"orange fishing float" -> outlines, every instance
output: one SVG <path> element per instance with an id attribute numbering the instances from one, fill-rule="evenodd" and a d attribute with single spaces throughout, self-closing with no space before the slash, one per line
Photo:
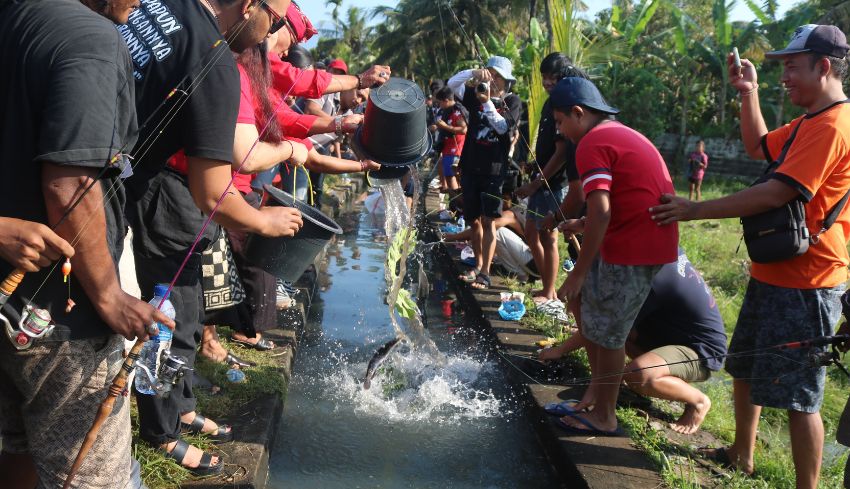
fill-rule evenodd
<path id="1" fill-rule="evenodd" d="M 72 270 L 72 266 L 69 258 L 66 258 L 66 259 L 62 266 L 63 282 L 67 282 L 70 274 Z"/>

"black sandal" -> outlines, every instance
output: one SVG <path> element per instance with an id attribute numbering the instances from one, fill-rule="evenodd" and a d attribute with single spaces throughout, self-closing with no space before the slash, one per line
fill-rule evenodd
<path id="1" fill-rule="evenodd" d="M 225 359 L 224 358 L 224 363 L 228 365 L 237 365 L 242 368 L 247 367 L 252 367 L 256 366 L 256 363 L 244 360 L 231 353 L 230 351 L 227 351 L 227 355 Z"/>
<path id="2" fill-rule="evenodd" d="M 256 343 L 251 343 L 247 341 L 242 340 L 238 340 L 232 337 L 231 336 L 231 341 L 244 347 L 254 349 L 260 351 L 266 351 L 274 349 L 275 345 L 270 341 L 263 337 L 260 337 Z"/>
<path id="3" fill-rule="evenodd" d="M 488 290 L 491 286 L 491 282 L 490 277 L 486 274 L 479 272 L 476 277 L 474 281 L 470 284 L 474 289 L 479 290 Z"/>
<path id="4" fill-rule="evenodd" d="M 197 413 L 191 423 L 185 423 L 181 421 L 181 429 L 185 432 L 197 435 L 201 435 L 212 441 L 223 443 L 229 442 L 233 440 L 233 431 L 231 426 L 226 424 L 219 424 L 216 431 L 208 433 L 202 431 L 205 424 L 206 418 Z"/>
<path id="5" fill-rule="evenodd" d="M 190 446 L 185 440 L 178 439 L 174 448 L 170 451 L 163 449 L 159 449 L 164 453 L 166 457 L 176 461 L 182 467 L 197 477 L 206 477 L 216 475 L 222 472 L 224 464 L 220 456 L 217 465 L 211 465 L 213 454 L 204 452 L 197 467 L 188 467 L 182 464 Z"/>

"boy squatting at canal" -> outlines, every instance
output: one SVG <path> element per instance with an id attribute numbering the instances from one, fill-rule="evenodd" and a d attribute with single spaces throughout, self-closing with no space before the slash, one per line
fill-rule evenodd
<path id="1" fill-rule="evenodd" d="M 782 206 L 796 198 L 806 203 L 806 224 L 812 236 L 817 234 L 826 215 L 850 189 L 850 108 L 841 84 L 846 76 L 848 47 L 845 36 L 837 27 L 808 24 L 796 29 L 786 49 L 765 54 L 783 62 L 782 82 L 792 103 L 806 110 L 806 114 L 773 131 L 768 131 L 760 110 L 756 69 L 750 61 L 741 59 L 741 68 L 736 67 L 731 53 L 727 60 L 730 82 L 741 94 L 741 137 L 750 157 L 771 161 L 779 155 L 794 128 L 800 126 L 784 161 L 766 181 L 717 200 L 695 202 L 665 194 L 662 204 L 649 209 L 655 220 L 661 225 L 676 221 L 751 216 Z M 771 263 L 752 263 L 750 280 L 729 349 L 731 353 L 831 334 L 841 312 L 840 300 L 847 278 L 847 240 L 850 233 L 850 215 L 845 211 L 802 255 Z M 799 368 L 813 349 L 783 351 L 783 356 L 744 356 L 726 359 L 726 369 L 733 377 L 737 437 L 731 447 L 710 451 L 706 455 L 749 474 L 753 472 L 756 435 L 762 405 L 787 410 L 797 488 L 817 488 L 822 457 L 824 429 L 820 414 L 826 368 Z M 745 379 L 773 379 L 782 376 L 779 381 L 751 382 Z"/>
<path id="2" fill-rule="evenodd" d="M 697 431 L 711 406 L 710 398 L 687 383 L 705 381 L 722 366 L 727 340 L 721 316 L 715 300 L 699 273 L 693 266 L 683 251 L 679 250 L 678 262 L 665 264 L 652 280 L 650 293 L 638 314 L 626 343 L 625 351 L 632 360 L 624 370 L 644 369 L 624 375 L 624 379 L 633 390 L 644 395 L 684 403 L 686 407 L 680 418 L 670 425 L 672 429 L 682 434 L 691 434 Z M 539 356 L 540 360 L 554 360 L 588 343 L 578 332 L 559 346 L 542 350 Z M 593 406 L 595 394 L 588 388 L 582 403 Z M 568 403 L 564 411 L 572 410 Z"/>
<path id="3" fill-rule="evenodd" d="M 651 289 L 651 281 L 663 265 L 677 260 L 678 229 L 676 225 L 656 225 L 645 210 L 658 202 L 663 194 L 673 192 L 672 182 L 663 159 L 651 142 L 641 134 L 610 118 L 619 111 L 606 103 L 598 89 L 591 81 L 576 77 L 561 79 L 549 95 L 559 132 L 577 144 L 576 163 L 587 202 L 587 217 L 583 226 L 584 239 L 577 263 L 559 290 L 559 296 L 567 298 L 583 336 L 589 340 L 587 349 L 592 375 L 621 371 L 625 362 L 625 341 L 632 326 Z M 601 382 L 592 382 L 596 403 L 594 410 L 580 416 L 568 416 L 558 421 L 563 428 L 577 434 L 611 435 L 620 433 L 615 412 L 621 375 L 614 375 Z M 579 409 L 587 406 L 580 402 Z"/>

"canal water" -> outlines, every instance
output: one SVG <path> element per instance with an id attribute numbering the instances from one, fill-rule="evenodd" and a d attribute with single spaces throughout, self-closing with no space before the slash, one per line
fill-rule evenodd
<path id="1" fill-rule="evenodd" d="M 386 248 L 383 220 L 364 212 L 353 217 L 356 226 L 329 247 L 327 270 L 320 270 L 319 291 L 300 344 L 277 441 L 270 458 L 270 489 L 337 488 L 553 488 L 561 486 L 539 445 L 516 392 L 512 390 L 487 333 L 465 323 L 462 311 L 443 306 L 445 284 L 434 271 L 428 274 L 434 290 L 423 304 L 428 332 L 448 361 L 436 367 L 428 356 L 404 346 L 392 354 L 367 391 L 360 385 L 369 360 L 377 349 L 394 336 L 384 299 L 386 288 L 383 270 Z"/>

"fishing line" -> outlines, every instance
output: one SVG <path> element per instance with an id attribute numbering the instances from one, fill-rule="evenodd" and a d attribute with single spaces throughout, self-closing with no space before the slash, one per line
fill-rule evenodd
<path id="1" fill-rule="evenodd" d="M 509 111 L 505 111 L 505 115 L 511 118 L 517 128 L 517 132 L 537 168 L 541 179 L 544 183 L 549 193 L 549 197 L 555 202 L 558 213 L 560 215 L 562 222 L 568 220 L 560 207 L 561 203 L 555 197 L 554 192 L 548 180 L 543 173 L 543 169 L 537 159 L 536 154 L 525 137 L 519 129 L 519 121 L 513 118 Z M 462 23 L 448 2 L 447 7 L 460 28 L 464 36 L 474 47 L 474 53 L 482 64 L 487 66 L 476 44 L 467 33 Z"/>
<path id="2" fill-rule="evenodd" d="M 157 124 L 156 128 L 145 140 L 138 144 L 139 147 L 148 144 L 145 154 L 161 135 L 164 130 L 211 70 L 211 68 L 228 50 L 213 51 L 223 43 L 227 46 L 245 27 L 248 22 L 244 22 L 226 39 L 218 39 L 204 56 L 196 65 L 205 60 L 211 53 L 215 52 L 215 57 L 209 60 L 202 67 L 196 80 L 187 87 L 190 91 L 178 89 L 193 73 L 187 73 L 166 96 L 162 101 L 137 130 L 137 135 L 142 133 L 147 126 L 171 99 L 175 94 L 180 93 L 184 95 L 179 104 L 175 103 Z M 134 164 L 129 165 L 133 171 L 144 156 L 137 158 L 123 153 L 130 145 L 129 140 L 111 157 L 106 161 L 97 174 L 88 184 L 83 191 L 64 212 L 60 218 L 50 229 L 54 230 L 65 221 L 73 210 L 77 208 L 96 183 L 98 183 L 108 170 L 124 156 L 131 160 L 139 160 Z M 53 265 L 33 294 L 27 301 L 28 305 L 32 305 L 41 290 L 59 265 L 60 261 L 56 261 Z M 102 202 L 105 203 L 117 194 L 118 185 L 124 184 L 120 179 L 116 179 L 104 192 Z M 73 246 L 77 244 L 82 235 L 94 218 L 94 213 L 86 220 L 78 233 L 69 243 Z M 113 135 L 116 129 L 113 124 Z M 170 116 L 168 121 L 162 124 Z M 125 85 L 130 81 L 127 79 Z"/>

